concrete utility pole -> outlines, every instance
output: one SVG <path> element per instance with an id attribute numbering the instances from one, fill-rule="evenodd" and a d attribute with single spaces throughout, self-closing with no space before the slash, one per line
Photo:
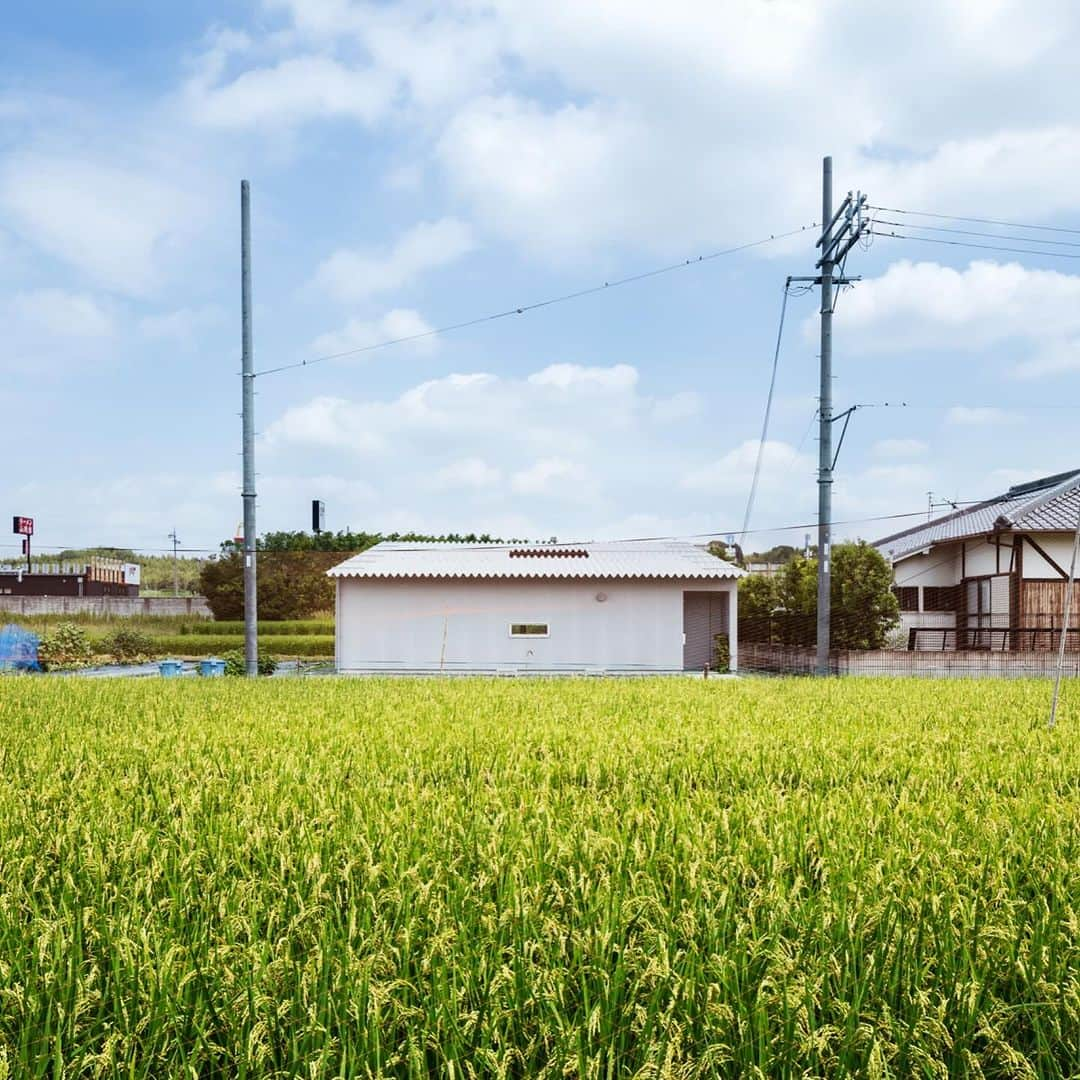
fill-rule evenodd
<path id="1" fill-rule="evenodd" d="M 179 596 L 178 548 L 179 541 L 175 526 L 168 537 L 172 541 L 173 551 L 173 597 Z"/>
<path id="2" fill-rule="evenodd" d="M 823 161 L 822 220 L 825 225 L 821 240 L 823 251 L 821 263 L 819 431 L 819 466 L 818 479 L 819 493 L 816 667 L 818 675 L 828 675 L 829 669 L 831 618 L 831 575 L 830 570 L 832 459 L 831 425 L 832 421 L 832 327 L 833 283 L 832 234 L 834 221 L 832 206 L 832 158 L 828 155 Z"/>
<path id="3" fill-rule="evenodd" d="M 242 486 L 244 571 L 244 630 L 246 675 L 258 675 L 256 548 L 256 506 L 254 444 L 254 371 L 251 324 L 250 211 L 250 190 L 248 181 L 241 181 L 242 340 L 242 448 L 243 470 Z"/>
<path id="4" fill-rule="evenodd" d="M 831 491 L 835 458 L 832 445 L 832 423 L 839 418 L 833 416 L 832 395 L 832 320 L 834 301 L 833 286 L 849 284 L 860 279 L 843 276 L 843 260 L 865 230 L 862 212 L 868 196 L 848 192 L 838 209 L 833 210 L 832 187 L 832 158 L 828 156 L 823 159 L 822 208 L 823 231 L 816 245 L 823 250 L 817 265 L 819 276 L 789 278 L 794 282 L 806 282 L 821 286 L 820 322 L 819 452 L 818 486 L 819 494 L 816 670 L 819 675 L 828 675 L 831 634 Z M 853 409 L 840 415 L 848 418 Z M 841 277 L 834 276 L 839 265 Z"/>

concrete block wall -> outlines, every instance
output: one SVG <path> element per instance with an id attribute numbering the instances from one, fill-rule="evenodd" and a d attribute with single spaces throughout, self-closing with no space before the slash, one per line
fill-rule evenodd
<path id="1" fill-rule="evenodd" d="M 0 599 L 0 613 L 16 616 L 59 614 L 92 614 L 119 618 L 139 615 L 152 616 L 183 616 L 211 618 L 212 614 L 204 597 L 119 597 L 5 596 Z"/>

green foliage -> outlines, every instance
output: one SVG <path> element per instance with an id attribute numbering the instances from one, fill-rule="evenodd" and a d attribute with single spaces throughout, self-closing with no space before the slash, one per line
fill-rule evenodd
<path id="1" fill-rule="evenodd" d="M 86 666 L 92 661 L 93 653 L 89 637 L 84 629 L 68 621 L 57 625 L 52 632 L 40 638 L 38 652 L 39 661 L 44 669 L 73 668 Z"/>
<path id="2" fill-rule="evenodd" d="M 836 624 L 831 634 L 832 647 L 864 650 L 885 648 L 890 631 L 899 623 L 899 605 L 893 590 L 893 572 L 891 566 L 879 552 L 864 542 L 854 544 L 840 544 L 833 547 L 831 598 Z"/>
<path id="3" fill-rule="evenodd" d="M 246 676 L 246 662 L 242 648 L 225 652 L 222 657 L 225 661 L 224 674 L 230 676 Z M 261 646 L 257 662 L 258 675 L 263 676 L 272 676 L 277 669 L 278 661 L 272 656 L 263 652 Z"/>
<path id="4" fill-rule="evenodd" d="M 303 620 L 287 620 L 276 622 L 262 620 L 258 622 L 258 637 L 297 636 L 313 635 L 322 636 L 334 636 L 335 622 L 333 618 Z M 178 632 L 197 636 L 211 636 L 225 634 L 244 634 L 244 623 L 240 620 L 217 621 L 204 620 L 199 622 L 189 624 Z"/>
<path id="5" fill-rule="evenodd" d="M 0 790 L 0 1071 L 12 1077 L 470 1077 L 994 1077 L 1080 1077 L 1080 875 L 1076 874 L 1080 724 L 1045 731 L 1046 682 L 892 680 L 451 680 L 25 679 L 4 684 Z"/>
<path id="6" fill-rule="evenodd" d="M 882 555 L 864 542 L 834 544 L 831 580 L 831 647 L 841 649 L 879 649 L 885 647 L 889 633 L 899 623 L 899 607 L 892 589 L 892 570 Z M 746 641 L 770 641 L 783 644 L 812 645 L 816 639 L 817 585 L 817 560 L 796 554 L 779 573 L 772 575 L 754 574 L 741 579 L 739 587 L 739 619 L 740 633 Z"/>
<path id="7" fill-rule="evenodd" d="M 755 552 L 747 555 L 747 562 L 774 564 L 786 564 L 802 552 L 801 550 L 790 545 L 780 544 L 761 552 Z"/>
<path id="8" fill-rule="evenodd" d="M 382 541 L 468 542 L 473 543 L 500 542 L 485 534 L 449 534 L 437 537 L 411 533 L 373 534 L 344 532 L 315 535 L 302 532 L 271 532 L 257 539 L 259 619 L 271 621 L 306 619 L 320 612 L 332 610 L 334 605 L 334 582 L 325 573 L 352 554 L 363 551 Z M 240 620 L 243 614 L 243 555 L 234 543 L 226 542 L 219 555 L 203 562 L 199 582 L 200 593 L 205 596 L 216 620 Z"/>
<path id="9" fill-rule="evenodd" d="M 719 673 L 726 673 L 730 671 L 730 639 L 727 633 L 722 632 L 714 635 L 714 670 Z"/>
<path id="10" fill-rule="evenodd" d="M 237 677 L 246 675 L 246 664 L 244 652 L 240 649 L 234 649 L 222 653 L 222 658 L 225 662 L 224 673 L 227 676 Z"/>
<path id="11" fill-rule="evenodd" d="M 189 635 L 161 636 L 155 639 L 155 649 L 156 653 L 191 658 L 200 658 L 210 654 L 222 656 L 226 653 L 243 648 L 244 638 L 242 632 L 217 635 Z M 334 656 L 334 637 L 330 635 L 303 634 L 299 635 L 265 635 L 259 634 L 259 654 L 281 657 L 313 657 L 328 658 Z"/>
<path id="12" fill-rule="evenodd" d="M 133 627 L 119 627 L 113 634 L 101 641 L 104 650 L 118 663 L 126 663 L 143 661 L 158 654 L 159 650 L 156 646 L 155 639 L 150 635 Z"/>

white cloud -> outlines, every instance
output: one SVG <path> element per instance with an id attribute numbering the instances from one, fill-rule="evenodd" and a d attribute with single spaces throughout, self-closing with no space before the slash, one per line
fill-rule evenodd
<path id="1" fill-rule="evenodd" d="M 72 293 L 57 289 L 41 289 L 16 293 L 9 303 L 9 317 L 19 321 L 28 328 L 51 337 L 70 338 L 103 338 L 111 336 L 115 331 L 115 320 L 112 312 L 93 296 L 82 293 Z"/>
<path id="2" fill-rule="evenodd" d="M 632 391 L 638 383 L 638 372 L 634 367 L 621 363 L 610 367 L 585 366 L 569 363 L 556 363 L 528 376 L 528 382 L 535 386 L 556 388 L 561 391 L 573 390 L 577 392 L 594 388 L 603 392 L 617 392 Z"/>
<path id="3" fill-rule="evenodd" d="M 287 409 L 268 429 L 266 439 L 271 448 L 277 445 L 290 444 L 338 449 L 348 449 L 361 454 L 383 451 L 386 445 L 383 435 L 364 428 L 359 422 L 356 407 L 346 399 L 322 396 L 313 399 L 303 405 Z"/>
<path id="4" fill-rule="evenodd" d="M 445 218 L 434 222 L 417 224 L 407 231 L 388 249 L 382 252 L 362 251 L 343 249 L 335 252 L 318 267 L 312 286 L 342 303 L 354 303 L 379 293 L 396 290 L 411 283 L 424 274 L 452 263 L 471 251 L 475 245 L 471 227 L 456 218 Z"/>
<path id="5" fill-rule="evenodd" d="M 435 453 L 445 457 L 484 457 L 495 443 L 505 455 L 524 455 L 533 461 L 538 450 L 545 458 L 581 454 L 595 448 L 611 433 L 637 425 L 647 410 L 647 403 L 633 392 L 637 371 L 626 364 L 600 369 L 560 363 L 523 378 L 500 377 L 489 373 L 457 373 L 420 383 L 389 401 L 351 401 L 334 397 L 319 397 L 288 410 L 267 429 L 267 443 L 273 448 L 288 444 L 342 448 L 362 455 L 394 449 L 420 455 Z"/>
<path id="6" fill-rule="evenodd" d="M 479 457 L 470 457 L 453 462 L 437 470 L 433 478 L 435 485 L 441 488 L 489 490 L 499 484 L 502 478 L 502 472 Z"/>
<path id="7" fill-rule="evenodd" d="M 223 319 L 223 312 L 213 307 L 205 307 L 197 308 L 185 307 L 169 311 L 146 315 L 140 318 L 137 324 L 138 330 L 146 337 L 153 340 L 190 341 L 202 332 L 219 324 Z"/>
<path id="8" fill-rule="evenodd" d="M 749 236 L 754 220 L 773 230 L 808 221 L 817 214 L 816 167 L 823 145 L 834 150 L 841 184 L 860 187 L 892 205 L 949 210 L 970 201 L 970 176 L 979 176 L 981 212 L 1017 216 L 1035 203 L 1047 215 L 1077 208 L 1070 179 L 1080 166 L 1080 129 L 1068 90 L 1080 14 L 1065 0 L 1050 0 L 1036 9 L 1017 0 L 896 6 L 739 0 L 724 5 L 688 0 L 661 7 L 644 0 L 556 0 L 533 6 L 514 0 L 407 0 L 391 5 L 343 0 L 264 0 L 264 21 L 251 36 L 221 31 L 211 38 L 186 91 L 191 113 L 206 124 L 283 130 L 302 122 L 344 118 L 368 126 L 389 120 L 436 158 L 449 188 L 471 204 L 479 218 L 525 247 L 575 262 L 612 247 L 673 253 Z M 844 54 L 845 108 L 829 113 L 792 109 L 791 100 L 838 54 Z M 869 30 L 890 42 L 888 51 L 862 48 Z"/>
<path id="9" fill-rule="evenodd" d="M 1019 418 L 1016 414 L 997 407 L 955 405 L 948 410 L 945 418 L 947 423 L 959 426 L 975 426 L 996 425 L 1016 422 Z"/>
<path id="10" fill-rule="evenodd" d="M 393 309 L 378 319 L 369 321 L 351 318 L 340 330 L 319 335 L 311 344 L 311 351 L 321 356 L 335 355 L 368 349 L 379 344 L 411 338 L 420 338 L 408 343 L 412 348 L 424 352 L 434 351 L 438 345 L 438 339 L 432 335 L 432 328 L 417 311 L 410 309 Z"/>
<path id="11" fill-rule="evenodd" d="M 523 495 L 555 495 L 576 500 L 581 497 L 583 488 L 587 483 L 587 474 L 584 465 L 562 458 L 548 458 L 538 461 L 528 468 L 515 473 L 511 479 L 511 487 L 517 493 Z"/>
<path id="12" fill-rule="evenodd" d="M 747 440 L 710 464 L 690 471 L 682 478 L 681 485 L 687 489 L 707 492 L 715 495 L 748 494 L 758 453 L 759 444 L 757 440 Z M 769 440 L 765 443 L 758 489 L 764 492 L 785 487 L 794 482 L 801 484 L 812 482 L 816 465 L 811 457 L 801 453 L 789 444 L 781 441 Z"/>
<path id="13" fill-rule="evenodd" d="M 977 260 L 961 271 L 936 263 L 901 261 L 890 266 L 884 275 L 864 282 L 845 298 L 841 331 L 847 346 L 863 353 L 937 351 L 976 352 L 999 346 L 1011 346 L 1025 358 L 1013 368 L 1017 374 L 1034 375 L 1080 367 L 1080 277 L 1052 270 L 1030 270 L 1015 262 L 1004 264 Z M 817 332 L 810 321 L 804 326 L 807 336 Z"/>
<path id="14" fill-rule="evenodd" d="M 164 277 L 162 262 L 169 249 L 183 239 L 202 215 L 190 192 L 163 178 L 160 172 L 95 161 L 71 155 L 29 151 L 10 156 L 0 166 L 0 201 L 14 228 L 43 251 L 64 260 L 102 286 L 139 297 L 154 292 Z"/>
<path id="15" fill-rule="evenodd" d="M 302 55 L 285 59 L 272 66 L 249 69 L 229 82 L 217 86 L 199 78 L 188 85 L 187 92 L 188 103 L 195 121 L 212 127 L 235 128 L 266 126 L 278 129 L 300 121 L 316 118 L 351 117 L 366 123 L 372 123 L 386 112 L 393 100 L 396 85 L 387 73 L 372 69 L 353 69 L 325 55 Z"/>
<path id="16" fill-rule="evenodd" d="M 653 403 L 652 418 L 656 423 L 665 424 L 674 423 L 690 419 L 701 414 L 705 405 L 701 395 L 693 391 L 680 391 L 668 397 L 659 399 Z"/>
<path id="17" fill-rule="evenodd" d="M 927 452 L 929 448 L 925 441 L 914 438 L 890 438 L 876 441 L 871 448 L 871 453 L 876 457 L 888 459 L 901 459 L 921 456 Z"/>

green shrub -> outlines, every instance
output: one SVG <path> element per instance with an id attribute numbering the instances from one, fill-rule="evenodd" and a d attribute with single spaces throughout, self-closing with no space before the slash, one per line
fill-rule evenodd
<path id="1" fill-rule="evenodd" d="M 230 650 L 222 655 L 225 662 L 224 674 L 227 676 L 243 676 L 246 672 L 246 666 L 244 654 L 241 650 Z"/>
<path id="2" fill-rule="evenodd" d="M 93 651 L 86 631 L 70 622 L 57 624 L 53 632 L 40 638 L 38 653 L 39 661 L 45 669 L 86 667 L 92 660 Z"/>
<path id="3" fill-rule="evenodd" d="M 225 675 L 234 676 L 244 676 L 246 672 L 246 663 L 244 654 L 242 650 L 232 650 L 222 655 L 225 662 Z M 277 668 L 277 660 L 261 651 L 258 660 L 258 675 L 269 676 L 274 674 Z"/>
<path id="4" fill-rule="evenodd" d="M 156 654 L 155 641 L 152 636 L 137 629 L 125 626 L 120 628 L 101 642 L 102 648 L 118 663 L 143 661 Z"/>
<path id="5" fill-rule="evenodd" d="M 714 635 L 714 670 L 719 673 L 725 673 L 730 671 L 730 641 L 728 633 L 722 632 Z"/>

